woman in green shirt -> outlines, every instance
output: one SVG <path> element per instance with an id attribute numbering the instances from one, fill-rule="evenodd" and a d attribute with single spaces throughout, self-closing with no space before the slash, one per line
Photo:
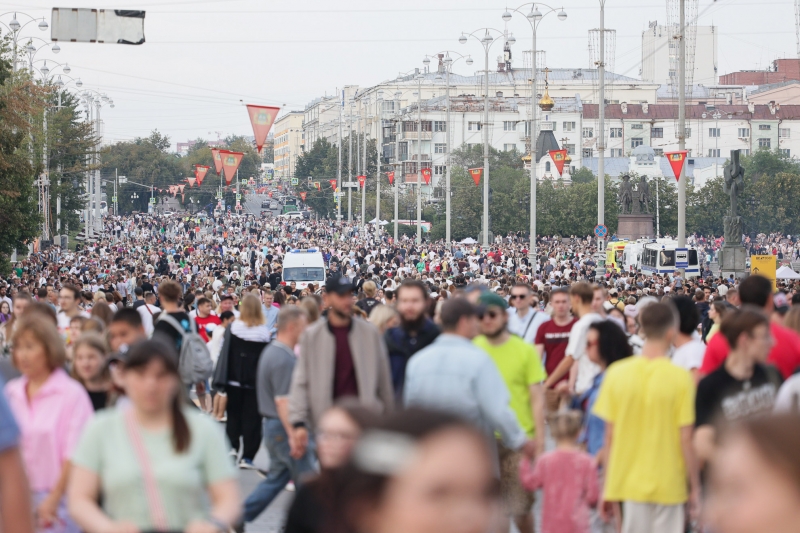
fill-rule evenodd
<path id="1" fill-rule="evenodd" d="M 130 406 L 107 410 L 95 417 L 85 430 L 72 459 L 73 468 L 68 489 L 69 510 L 74 520 L 86 533 L 136 533 L 144 531 L 182 531 L 188 533 L 215 533 L 226 530 L 238 520 L 241 507 L 235 469 L 227 453 L 230 447 L 220 427 L 210 418 L 200 412 L 183 408 L 182 388 L 177 365 L 177 357 L 172 348 L 154 339 L 132 346 L 123 375 L 124 386 Z M 103 509 L 97 503 L 101 497 Z"/>

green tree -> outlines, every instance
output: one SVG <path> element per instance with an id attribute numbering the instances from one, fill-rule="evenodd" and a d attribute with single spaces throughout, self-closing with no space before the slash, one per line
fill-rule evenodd
<path id="1" fill-rule="evenodd" d="M 595 175 L 591 170 L 586 167 L 582 167 L 571 174 L 571 179 L 573 183 L 588 183 L 596 179 Z"/>

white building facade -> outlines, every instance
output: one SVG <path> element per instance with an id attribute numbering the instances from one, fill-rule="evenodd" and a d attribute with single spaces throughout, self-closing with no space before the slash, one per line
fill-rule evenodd
<path id="1" fill-rule="evenodd" d="M 292 111 L 279 117 L 274 123 L 274 164 L 275 176 L 280 179 L 284 179 L 294 177 L 295 166 L 298 158 L 304 152 L 304 139 L 303 122 L 305 113 L 301 111 Z"/>
<path id="2" fill-rule="evenodd" d="M 678 42 L 674 35 L 675 29 L 669 26 L 660 25 L 655 20 L 649 24 L 648 29 L 642 32 L 641 49 L 642 53 L 641 66 L 641 78 L 645 81 L 661 84 L 676 85 L 678 80 L 678 74 L 675 70 L 679 51 L 677 46 Z M 687 73 L 687 79 L 691 79 L 694 84 L 713 85 L 717 83 L 717 38 L 718 28 L 714 26 L 697 26 L 694 51 L 694 68 L 693 73 Z"/>

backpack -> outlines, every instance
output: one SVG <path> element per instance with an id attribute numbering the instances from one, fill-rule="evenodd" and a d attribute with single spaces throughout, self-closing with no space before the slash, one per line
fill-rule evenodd
<path id="1" fill-rule="evenodd" d="M 188 386 L 208 379 L 213 371 L 213 365 L 208 347 L 202 337 L 198 334 L 195 321 L 190 319 L 190 331 L 186 332 L 177 320 L 167 313 L 162 313 L 159 317 L 158 321 L 164 321 L 181 333 L 182 341 L 178 364 L 180 377 L 184 384 Z"/>

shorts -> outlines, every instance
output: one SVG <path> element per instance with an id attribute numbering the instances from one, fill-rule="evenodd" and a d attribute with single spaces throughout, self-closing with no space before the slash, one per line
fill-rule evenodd
<path id="1" fill-rule="evenodd" d="M 631 501 L 623 501 L 623 512 L 622 533 L 639 533 L 643 531 L 648 531 L 652 533 L 683 533 L 685 526 L 685 519 L 684 504 L 670 505 L 664 505 Z"/>
<path id="2" fill-rule="evenodd" d="M 519 465 L 522 458 L 523 454 L 517 451 L 511 450 L 498 441 L 497 443 L 499 464 L 500 468 L 500 489 L 502 502 L 508 516 L 515 516 L 524 515 L 531 512 L 535 499 L 535 493 L 527 490 L 522 486 L 519 475 Z"/>

